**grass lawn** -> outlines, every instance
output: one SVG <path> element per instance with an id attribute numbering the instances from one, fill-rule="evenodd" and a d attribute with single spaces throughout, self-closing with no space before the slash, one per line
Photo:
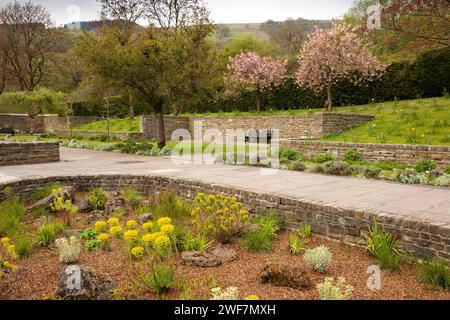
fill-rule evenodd
<path id="1" fill-rule="evenodd" d="M 140 121 L 139 117 L 136 117 L 131 120 L 129 118 L 123 119 L 110 119 L 110 132 L 140 132 Z M 76 131 L 99 132 L 107 132 L 107 120 L 102 120 L 94 122 L 88 124 L 77 127 L 72 130 Z"/>

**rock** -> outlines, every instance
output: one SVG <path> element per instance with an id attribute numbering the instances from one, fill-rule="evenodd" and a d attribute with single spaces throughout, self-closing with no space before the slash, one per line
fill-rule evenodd
<path id="1" fill-rule="evenodd" d="M 222 263 L 231 262 L 237 259 L 238 255 L 237 252 L 228 246 L 227 245 L 223 245 L 219 243 L 214 248 L 211 252 L 212 255 L 219 259 Z"/>
<path id="2" fill-rule="evenodd" d="M 187 266 L 193 266 L 205 268 L 210 267 L 215 267 L 221 265 L 221 261 L 216 257 L 208 253 L 204 252 L 191 251 L 189 252 L 183 252 L 181 255 L 181 263 Z"/>
<path id="3" fill-rule="evenodd" d="M 91 299 L 102 300 L 111 300 L 115 286 L 112 280 L 98 274 L 92 269 L 88 267 L 77 265 L 71 265 L 69 266 L 64 266 L 60 272 L 59 275 L 58 287 L 56 291 L 56 296 L 66 299 L 83 300 Z"/>
<path id="4" fill-rule="evenodd" d="M 87 219 L 87 223 L 90 225 L 100 220 L 104 220 L 106 216 L 105 212 L 100 210 L 95 210 L 90 213 Z"/>
<path id="5" fill-rule="evenodd" d="M 246 233 L 258 231 L 260 227 L 256 224 L 247 224 L 242 227 L 241 234 L 245 234 Z"/>
<path id="6" fill-rule="evenodd" d="M 110 199 L 112 200 L 108 200 L 105 205 L 105 211 L 107 215 L 117 210 L 123 210 L 124 204 L 123 200 L 121 199 Z"/>
<path id="7" fill-rule="evenodd" d="M 152 215 L 151 213 L 148 213 L 140 215 L 137 219 L 139 224 L 141 224 L 141 225 L 153 219 Z"/>
<path id="8" fill-rule="evenodd" d="M 68 144 L 68 147 L 75 147 L 77 142 L 75 139 L 71 139 Z"/>
<path id="9" fill-rule="evenodd" d="M 63 231 L 63 235 L 67 238 L 73 237 L 77 238 L 81 236 L 82 231 L 80 230 L 79 230 L 68 229 Z"/>
<path id="10" fill-rule="evenodd" d="M 308 289 L 312 287 L 312 282 L 306 271 L 299 267 L 293 267 L 288 265 L 284 265 L 276 263 L 267 263 L 263 268 L 261 275 L 261 283 L 269 283 L 273 284 L 277 286 L 288 287 L 293 288 L 299 290 L 304 290 Z"/>
<path id="11" fill-rule="evenodd" d="M 40 140 L 39 136 L 36 136 L 33 140 L 33 141 L 31 142 L 36 143 L 40 142 Z"/>
<path id="12" fill-rule="evenodd" d="M 76 201 L 75 204 L 78 208 L 78 211 L 84 213 L 84 212 L 88 212 L 90 208 L 89 205 L 89 203 L 87 199 L 83 199 Z"/>
<path id="13" fill-rule="evenodd" d="M 28 209 L 29 213 L 30 212 L 39 207 L 47 207 L 52 203 L 55 198 L 56 197 L 52 194 L 51 194 L 46 197 L 47 198 L 42 199 L 35 203 L 30 207 Z M 74 187 L 72 186 L 63 186 L 62 189 L 65 195 L 71 199 L 73 199 L 74 196 L 76 191 Z"/>

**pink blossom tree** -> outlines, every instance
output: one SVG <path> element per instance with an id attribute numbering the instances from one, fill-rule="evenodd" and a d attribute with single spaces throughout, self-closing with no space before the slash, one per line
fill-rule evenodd
<path id="1" fill-rule="evenodd" d="M 300 51 L 298 58 L 299 68 L 296 75 L 296 81 L 299 86 L 309 88 L 318 93 L 322 92 L 326 89 L 328 98 L 327 103 L 329 112 L 332 110 L 332 93 L 334 84 L 341 78 L 347 78 L 356 85 L 360 84 L 364 80 L 372 80 L 382 75 L 386 69 L 386 65 L 379 61 L 377 57 L 371 53 L 367 45 L 364 45 L 359 38 L 355 28 L 345 24 L 341 24 L 327 30 L 317 28 L 310 35 Z"/>
<path id="2" fill-rule="evenodd" d="M 229 91 L 234 92 L 245 90 L 246 91 L 252 91 L 256 93 L 256 100 L 257 112 L 260 112 L 261 108 L 261 95 L 262 91 L 281 85 L 285 76 L 287 68 L 287 61 L 271 57 L 262 57 L 254 52 L 246 52 L 238 55 L 231 59 L 230 63 L 228 66 L 228 73 L 225 77 L 226 84 Z"/>

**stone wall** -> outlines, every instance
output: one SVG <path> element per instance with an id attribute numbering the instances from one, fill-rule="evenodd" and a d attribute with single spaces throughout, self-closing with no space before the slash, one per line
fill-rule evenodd
<path id="1" fill-rule="evenodd" d="M 175 191 L 178 195 L 186 200 L 191 201 L 198 192 L 217 193 L 229 196 L 235 196 L 237 200 L 245 204 L 252 214 L 258 215 L 270 209 L 276 209 L 285 216 L 288 228 L 296 229 L 305 221 L 311 224 L 313 233 L 349 243 L 358 244 L 362 236 L 372 224 L 375 218 L 389 232 L 397 237 L 403 250 L 422 256 L 439 256 L 450 260 L 450 224 L 446 223 L 431 222 L 420 218 L 399 216 L 393 213 L 352 210 L 344 210 L 333 205 L 320 203 L 265 193 L 258 193 L 250 191 L 176 178 L 151 176 L 113 175 L 59 177 L 33 179 L 0 184 L 0 190 L 11 186 L 14 195 L 28 198 L 36 189 L 56 182 L 60 182 L 65 185 L 73 185 L 80 191 L 87 191 L 93 187 L 101 187 L 110 191 L 117 191 L 126 186 L 130 186 L 143 193 L 148 194 L 160 191 Z M 0 192 L 0 201 L 6 197 Z"/>
<path id="2" fill-rule="evenodd" d="M 67 119 L 66 117 L 60 117 L 56 115 L 45 115 L 36 117 L 35 132 L 40 133 L 54 133 L 59 135 L 70 130 Z M 27 114 L 0 114 L 0 127 L 11 127 L 19 133 L 30 133 L 31 125 L 31 121 Z M 70 120 L 72 127 L 75 127 L 96 121 L 97 117 L 85 116 L 70 116 Z"/>
<path id="3" fill-rule="evenodd" d="M 22 143 L 14 142 L 0 142 L 0 165 L 10 165 L 33 164 L 60 161 L 59 148 L 59 143 L 55 142 Z"/>
<path id="4" fill-rule="evenodd" d="M 355 150 L 362 154 L 365 160 L 370 161 L 375 161 L 390 160 L 408 164 L 413 164 L 417 161 L 423 159 L 431 159 L 443 166 L 450 166 L 450 146 L 413 145 L 377 144 L 354 143 L 338 142 L 316 141 L 288 140 L 281 140 L 279 145 L 298 151 L 305 157 L 310 158 L 321 153 L 330 153 L 338 157 L 343 157 L 345 151 L 350 149 Z"/>
<path id="5" fill-rule="evenodd" d="M 278 129 L 281 139 L 304 138 L 319 138 L 330 135 L 340 133 L 353 127 L 358 126 L 373 120 L 373 116 L 354 114 L 324 113 L 317 113 L 313 115 L 283 116 L 248 116 L 226 117 L 165 117 L 165 123 L 166 135 L 169 139 L 175 129 L 183 129 L 188 130 L 193 141 L 194 138 L 194 126 L 202 125 L 202 132 L 211 129 L 217 129 L 225 138 L 227 129 L 241 129 L 246 132 L 251 129 L 266 130 L 271 130 Z M 143 116 L 141 119 L 141 129 L 145 138 L 149 139 L 156 138 L 157 125 L 153 116 Z"/>

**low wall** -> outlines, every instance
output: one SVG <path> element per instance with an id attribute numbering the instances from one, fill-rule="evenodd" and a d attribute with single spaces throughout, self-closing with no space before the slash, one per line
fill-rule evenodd
<path id="1" fill-rule="evenodd" d="M 0 142 L 0 165 L 10 165 L 33 164 L 60 161 L 59 147 L 59 143 L 55 142 L 22 143 L 16 142 Z"/>
<path id="2" fill-rule="evenodd" d="M 35 133 L 54 133 L 59 135 L 62 132 L 70 130 L 69 123 L 70 122 L 72 127 L 75 127 L 96 121 L 97 117 L 85 116 L 70 116 L 68 121 L 67 117 L 60 117 L 56 115 L 45 115 L 37 117 L 35 125 Z M 11 127 L 19 133 L 30 133 L 31 127 L 31 121 L 27 114 L 0 114 L 0 127 Z"/>
<path id="3" fill-rule="evenodd" d="M 226 138 L 226 131 L 230 129 L 241 129 L 246 132 L 251 129 L 266 130 L 271 130 L 278 129 L 281 139 L 304 138 L 320 138 L 326 136 L 340 133 L 349 129 L 363 124 L 373 120 L 374 116 L 354 114 L 326 113 L 317 113 L 313 115 L 283 116 L 252 116 L 222 117 L 165 117 L 165 127 L 166 135 L 169 139 L 175 129 L 184 129 L 189 132 L 192 140 L 199 137 L 194 137 L 194 125 L 201 122 L 202 128 L 202 135 L 206 130 L 211 129 L 219 130 L 223 137 Z M 157 130 L 158 126 L 153 116 L 141 116 L 141 130 L 146 139 L 151 139 L 156 138 Z"/>
<path id="4" fill-rule="evenodd" d="M 370 161 L 377 161 L 390 160 L 408 164 L 413 164 L 417 161 L 423 159 L 431 159 L 443 166 L 450 166 L 450 146 L 414 145 L 378 144 L 353 143 L 339 142 L 315 141 L 289 140 L 281 140 L 280 143 L 281 146 L 296 150 L 304 156 L 310 158 L 321 153 L 330 153 L 338 157 L 343 157 L 345 151 L 350 149 L 355 150 L 362 154 L 365 160 Z"/>
<path id="5" fill-rule="evenodd" d="M 235 196 L 237 200 L 245 204 L 252 214 L 260 214 L 270 209 L 276 209 L 285 216 L 288 228 L 297 229 L 305 221 L 311 224 L 313 233 L 350 243 L 358 244 L 362 236 L 372 224 L 375 219 L 384 226 L 385 230 L 397 236 L 403 250 L 422 256 L 439 256 L 450 260 L 450 224 L 427 221 L 419 218 L 399 216 L 393 213 L 346 210 L 333 205 L 297 199 L 266 193 L 262 193 L 176 178 L 152 176 L 115 175 L 100 175 L 98 176 L 87 176 L 39 178 L 0 184 L 0 190 L 11 186 L 14 195 L 27 198 L 38 188 L 57 182 L 67 185 L 75 186 L 79 191 L 87 191 L 93 187 L 101 187 L 109 191 L 117 191 L 124 187 L 132 187 L 145 194 L 149 194 L 159 191 L 174 191 L 185 200 L 191 201 L 198 192 Z M 0 200 L 5 198 L 5 194 L 0 192 Z"/>
<path id="6" fill-rule="evenodd" d="M 107 136 L 109 132 L 102 132 L 80 131 L 58 131 L 57 135 L 64 137 L 66 137 L 80 135 L 87 138 L 91 137 L 95 137 L 102 136 L 102 135 Z M 110 137 L 114 136 L 121 140 L 125 140 L 130 138 L 135 139 L 140 139 L 143 137 L 142 133 L 120 132 L 110 132 Z"/>

